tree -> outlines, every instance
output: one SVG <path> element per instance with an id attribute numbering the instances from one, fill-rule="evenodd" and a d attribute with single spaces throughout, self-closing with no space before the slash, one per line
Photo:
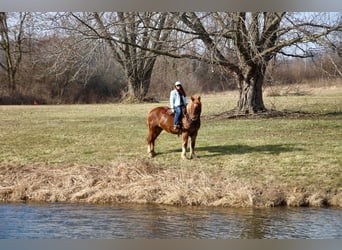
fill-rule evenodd
<path id="1" fill-rule="evenodd" d="M 80 22 L 83 26 L 79 31 L 88 38 L 105 40 L 108 44 L 112 51 L 113 56 L 123 68 L 127 79 L 127 91 L 126 98 L 130 101 L 141 101 L 146 95 L 149 89 L 152 72 L 157 56 L 153 51 L 160 51 L 166 49 L 164 46 L 167 39 L 172 31 L 173 20 L 167 13 L 145 12 L 141 13 L 137 12 L 125 12 L 99 13 L 95 12 L 90 14 L 82 14 L 72 13 L 73 17 Z"/>
<path id="2" fill-rule="evenodd" d="M 163 53 L 170 56 L 194 58 L 214 64 L 222 66 L 234 74 L 238 84 L 239 92 L 239 98 L 237 108 L 239 112 L 246 113 L 253 113 L 267 111 L 263 101 L 263 87 L 266 71 L 269 61 L 279 53 L 288 56 L 293 56 L 304 57 L 311 56 L 301 45 L 327 38 L 332 32 L 342 32 L 342 23 L 340 22 L 334 25 L 330 25 L 321 18 L 309 18 L 305 16 L 300 19 L 298 14 L 288 14 L 284 12 L 279 13 L 269 12 L 263 12 L 247 13 L 243 12 L 231 13 L 222 13 L 218 12 L 206 13 L 185 12 L 183 13 L 172 13 L 180 20 L 181 24 L 177 30 L 184 33 L 189 37 L 189 41 L 196 42 L 201 41 L 204 49 L 197 50 L 195 54 L 181 54 Z M 295 46 L 298 50 L 287 51 L 286 48 Z"/>
<path id="3" fill-rule="evenodd" d="M 8 15 L 4 12 L 0 12 L 0 47 L 3 52 L 4 63 L 1 59 L 0 62 L 0 68 L 6 71 L 7 77 L 7 84 L 9 93 L 12 94 L 17 91 L 16 77 L 19 70 L 20 64 L 22 59 L 23 51 L 24 28 L 24 24 L 27 14 L 28 13 L 19 13 L 17 19 L 19 23 L 15 23 L 12 27 L 8 25 Z"/>

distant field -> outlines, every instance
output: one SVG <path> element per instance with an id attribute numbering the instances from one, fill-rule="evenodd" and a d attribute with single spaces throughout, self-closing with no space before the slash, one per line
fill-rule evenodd
<path id="1" fill-rule="evenodd" d="M 181 147 L 181 139 L 171 134 L 162 133 L 156 142 L 156 158 L 150 159 L 147 155 L 146 135 L 147 137 L 146 114 L 152 107 L 169 104 L 167 102 L 142 104 L 71 105 L 49 106 L 0 106 L 0 200 L 55 200 L 95 202 L 144 202 L 185 205 L 242 206 L 305 205 L 331 205 L 342 206 L 342 86 L 335 86 L 312 88 L 307 87 L 304 91 L 295 91 L 278 90 L 279 95 L 265 95 L 266 108 L 297 113 L 289 117 L 225 119 L 219 116 L 215 118 L 211 116 L 234 108 L 238 97 L 235 92 L 202 96 L 202 126 L 199 132 L 197 143 L 197 159 L 185 161 L 180 159 Z M 72 175 L 79 181 L 69 183 Z M 124 175 L 129 177 L 120 183 Z M 106 194 L 101 194 L 100 190 L 107 190 Z"/>

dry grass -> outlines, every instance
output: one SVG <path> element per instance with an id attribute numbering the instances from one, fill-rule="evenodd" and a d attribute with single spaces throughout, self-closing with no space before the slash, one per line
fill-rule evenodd
<path id="1" fill-rule="evenodd" d="M 114 163 L 108 166 L 84 166 L 80 165 L 58 166 L 29 165 L 25 166 L 13 166 L 9 165 L 0 167 L 0 184 L 0 200 L 7 201 L 81 202 L 94 203 L 125 203 L 129 202 L 173 205 L 184 206 L 193 205 L 232 207 L 269 207 L 285 205 L 292 206 L 323 206 L 327 205 L 342 206 L 342 199 L 341 192 L 335 194 L 319 193 L 310 193 L 304 190 L 290 189 L 284 186 L 263 186 L 232 177 L 228 177 L 218 171 L 209 172 L 202 170 L 160 168 L 147 161 L 137 161 Z"/>

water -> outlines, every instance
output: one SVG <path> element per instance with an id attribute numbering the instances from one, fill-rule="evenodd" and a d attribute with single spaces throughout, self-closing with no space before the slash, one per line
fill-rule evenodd
<path id="1" fill-rule="evenodd" d="M 53 203 L 51 204 L 0 204 L 0 239 L 124 239 L 147 239 L 176 239 L 180 238 L 195 239 L 246 239 L 275 238 L 280 239 L 289 238 L 304 239 L 308 238 L 315 239 L 342 239 L 342 209 L 286 208 L 262 209 L 195 208 L 179 208 L 163 206 L 139 205 L 122 205 L 108 206 Z"/>

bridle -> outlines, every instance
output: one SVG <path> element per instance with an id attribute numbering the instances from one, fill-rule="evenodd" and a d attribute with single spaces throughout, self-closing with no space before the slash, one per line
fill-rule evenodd
<path id="1" fill-rule="evenodd" d="M 195 122 L 199 120 L 201 111 L 201 105 L 196 103 L 191 102 L 191 104 L 187 104 L 192 106 L 187 106 L 187 111 L 185 115 L 186 118 L 189 123 Z"/>

